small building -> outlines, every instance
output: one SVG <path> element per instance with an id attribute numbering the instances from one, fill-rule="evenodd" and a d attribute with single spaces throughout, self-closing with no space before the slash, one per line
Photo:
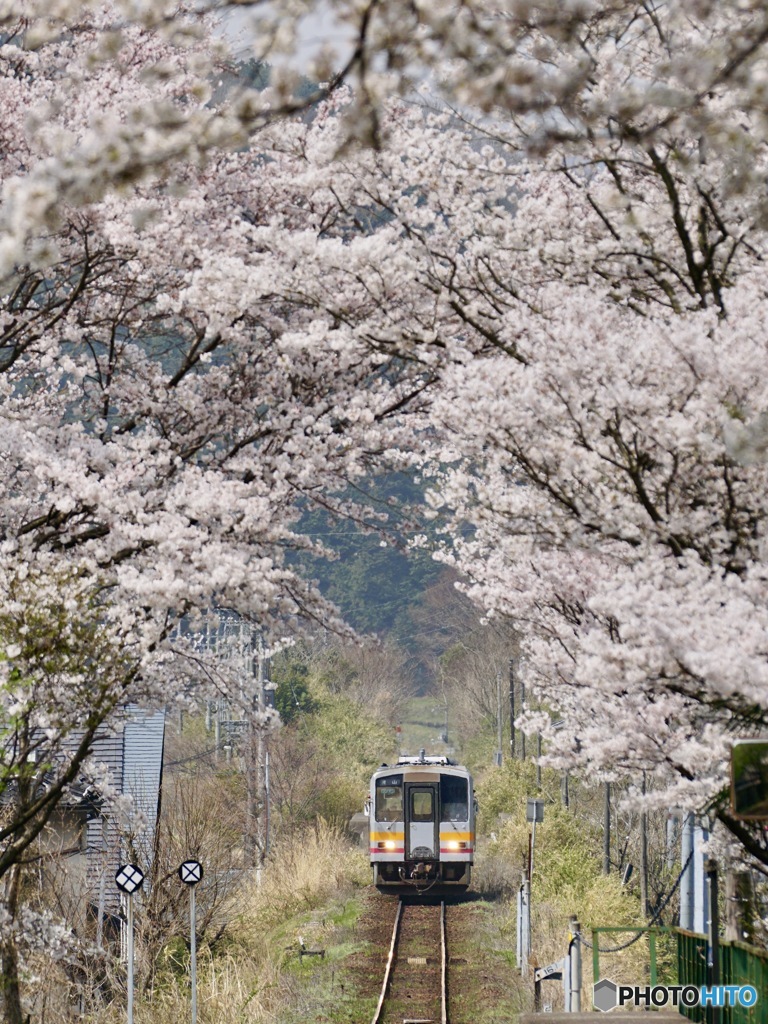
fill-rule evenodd
<path id="1" fill-rule="evenodd" d="M 99 947 L 118 936 L 121 915 L 121 898 L 115 883 L 115 875 L 119 866 L 127 861 L 137 863 L 148 876 L 154 852 L 160 803 L 165 726 L 165 710 L 144 710 L 130 704 L 120 709 L 97 735 L 92 746 L 91 759 L 106 770 L 117 801 L 105 800 L 84 777 L 74 784 L 56 809 L 39 841 L 39 873 L 55 914 L 80 934 L 89 934 Z M 119 797 L 131 797 L 122 809 Z M 72 746 L 79 740 L 75 734 L 69 741 Z"/>
<path id="2" fill-rule="evenodd" d="M 87 820 L 85 845 L 87 902 L 96 923 L 97 944 L 101 944 L 104 934 L 104 922 L 113 921 L 120 911 L 120 895 L 115 885 L 115 873 L 121 864 L 126 862 L 137 863 L 148 876 L 153 858 L 157 825 L 160 808 L 165 722 L 165 710 L 143 710 L 132 704 L 121 710 L 118 721 L 110 731 L 96 737 L 92 754 L 93 760 L 106 766 L 119 793 L 133 799 L 128 817 L 105 808 Z"/>

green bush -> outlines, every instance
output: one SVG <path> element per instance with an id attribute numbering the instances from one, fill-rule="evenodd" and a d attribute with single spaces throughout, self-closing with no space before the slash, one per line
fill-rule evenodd
<path id="1" fill-rule="evenodd" d="M 638 901 L 623 888 L 618 874 L 602 875 L 602 832 L 596 820 L 564 808 L 560 804 L 559 779 L 556 773 L 543 772 L 542 791 L 536 797 L 545 800 L 544 821 L 536 825 L 531 891 L 533 956 L 540 964 L 560 959 L 564 952 L 569 918 L 576 914 L 585 933 L 597 926 L 640 925 L 642 921 Z M 488 856 L 498 877 L 503 877 L 508 891 L 518 887 L 528 857 L 530 824 L 526 819 L 526 800 L 536 793 L 536 769 L 534 763 L 509 760 L 501 767 L 489 771 L 478 786 L 481 829 L 492 831 L 497 838 L 489 847 Z M 606 961 L 615 978 L 643 979 L 647 956 L 647 942 L 641 941 L 621 953 L 611 954 Z M 607 945 L 619 945 L 629 934 Z"/>
<path id="2" fill-rule="evenodd" d="M 527 799 L 534 797 L 544 800 L 548 807 L 559 800 L 559 778 L 556 773 L 549 771 L 542 772 L 542 792 L 537 794 L 536 767 L 532 761 L 521 761 L 507 758 L 501 767 L 488 770 L 476 784 L 480 813 L 479 824 L 482 831 L 495 829 L 500 815 L 510 815 L 516 820 L 525 821 Z"/>

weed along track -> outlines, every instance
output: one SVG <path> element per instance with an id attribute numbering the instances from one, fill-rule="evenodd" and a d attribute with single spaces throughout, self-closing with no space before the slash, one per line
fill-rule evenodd
<path id="1" fill-rule="evenodd" d="M 381 993 L 372 1024 L 447 1024 L 447 988 L 446 903 L 415 901 L 404 897 L 399 900 Z"/>

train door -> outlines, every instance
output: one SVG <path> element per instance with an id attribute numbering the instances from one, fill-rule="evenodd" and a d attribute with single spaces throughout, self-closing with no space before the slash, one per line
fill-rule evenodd
<path id="1" fill-rule="evenodd" d="M 406 835 L 405 856 L 407 860 L 416 860 L 437 857 L 439 826 L 437 809 L 438 805 L 438 784 L 406 783 L 405 804 L 406 815 L 405 828 Z"/>

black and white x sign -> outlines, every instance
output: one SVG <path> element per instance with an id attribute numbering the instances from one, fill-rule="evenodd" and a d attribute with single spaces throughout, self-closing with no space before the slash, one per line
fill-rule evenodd
<path id="1" fill-rule="evenodd" d="M 116 884 L 119 889 L 127 894 L 132 894 L 142 886 L 144 879 L 144 874 L 140 868 L 133 864 L 127 864 L 118 868 L 115 877 Z"/>
<path id="2" fill-rule="evenodd" d="M 189 860 L 182 863 L 178 870 L 181 881 L 189 885 L 195 885 L 200 882 L 203 876 L 203 867 L 197 860 Z"/>

